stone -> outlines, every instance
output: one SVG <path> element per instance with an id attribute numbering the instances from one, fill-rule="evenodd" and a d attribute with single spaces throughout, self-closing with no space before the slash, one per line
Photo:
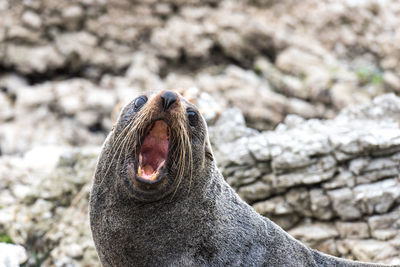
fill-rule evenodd
<path id="1" fill-rule="evenodd" d="M 360 185 L 356 186 L 353 191 L 355 200 L 358 204 L 362 213 L 368 214 L 379 213 L 384 213 L 388 211 L 399 197 L 400 195 L 400 182 L 396 179 L 387 179 L 382 181 L 370 184 Z"/>
<path id="2" fill-rule="evenodd" d="M 340 109 L 351 105 L 358 102 L 354 99 L 354 91 L 356 91 L 356 89 L 353 83 L 337 83 L 330 89 L 331 100 L 334 106 Z"/>
<path id="3" fill-rule="evenodd" d="M 376 238 L 376 239 L 384 241 L 392 238 L 400 233 L 400 210 L 398 207 L 397 209 L 387 214 L 371 216 L 368 220 L 368 224 L 370 229 L 371 229 L 371 233 L 372 237 Z"/>
<path id="4" fill-rule="evenodd" d="M 261 202 L 258 202 L 252 205 L 255 210 L 262 215 L 266 216 L 273 215 L 287 215 L 292 213 L 293 211 L 292 207 L 285 200 L 282 196 L 277 196 L 279 197 L 274 197 Z"/>
<path id="5" fill-rule="evenodd" d="M 247 165 L 249 166 L 254 164 L 255 162 L 249 151 L 247 146 L 248 142 L 248 138 L 244 137 L 236 141 L 237 142 L 220 144 L 218 150 L 215 151 L 215 153 L 220 160 L 219 164 L 222 166 L 239 165 Z"/>
<path id="6" fill-rule="evenodd" d="M 83 8 L 79 5 L 72 5 L 63 9 L 61 14 L 65 23 L 66 27 L 71 30 L 75 30 L 79 28 L 79 24 L 83 18 L 84 14 L 84 12 Z"/>
<path id="7" fill-rule="evenodd" d="M 20 245 L 9 244 L 5 243 L 0 243 L 0 266 L 11 267 L 17 267 L 26 262 L 28 258 L 25 248 Z"/>
<path id="8" fill-rule="evenodd" d="M 38 29 L 41 27 L 42 23 L 42 21 L 39 15 L 31 11 L 25 11 L 22 16 L 21 18 L 22 22 L 26 24 L 28 26 L 34 29 Z"/>
<path id="9" fill-rule="evenodd" d="M 43 73 L 48 69 L 56 69 L 62 66 L 65 62 L 65 58 L 60 55 L 56 49 L 52 46 L 41 46 L 31 47 L 20 45 L 9 45 L 7 48 L 6 62 L 11 65 L 15 65 L 21 72 L 26 73 L 34 72 Z"/>
<path id="10" fill-rule="evenodd" d="M 321 220 L 329 220 L 333 217 L 333 213 L 331 205 L 331 202 L 329 198 L 323 190 L 318 188 L 314 188 L 309 191 L 310 198 L 310 207 L 312 214 L 312 216 L 317 218 Z"/>
<path id="11" fill-rule="evenodd" d="M 398 251 L 392 246 L 386 242 L 369 239 L 365 240 L 352 240 L 350 239 L 345 241 L 350 249 L 351 253 L 355 256 L 357 260 L 369 262 L 373 261 L 377 261 L 398 255 Z"/>
<path id="12" fill-rule="evenodd" d="M 347 187 L 352 188 L 355 184 L 355 176 L 349 171 L 345 168 L 343 167 L 339 167 L 339 173 L 333 177 L 333 178 L 326 182 L 322 184 L 322 187 L 327 190 L 331 189 L 335 189 L 343 187 Z"/>
<path id="13" fill-rule="evenodd" d="M 293 214 L 279 215 L 272 215 L 274 214 L 268 215 L 268 218 L 287 231 L 292 228 L 297 224 L 298 224 L 301 219 L 301 217 L 295 213 L 291 213 Z"/>
<path id="14" fill-rule="evenodd" d="M 394 73 L 390 71 L 385 71 L 382 78 L 383 78 L 383 80 L 384 84 L 392 90 L 396 92 L 400 92 L 400 77 Z"/>
<path id="15" fill-rule="evenodd" d="M 328 180 L 333 177 L 336 171 L 335 162 L 332 156 L 324 157 L 312 165 L 297 169 L 292 172 L 283 174 L 277 174 L 273 173 L 271 174 L 267 174 L 261 178 L 265 181 L 271 182 L 275 187 L 291 187 L 296 185 L 300 185 L 313 184 Z"/>
<path id="16" fill-rule="evenodd" d="M 11 101 L 5 94 L 0 93 L 0 104 L 2 107 L 2 109 L 0 111 L 0 121 L 3 121 L 12 120 L 14 114 Z"/>
<path id="17" fill-rule="evenodd" d="M 209 128 L 209 134 L 212 142 L 218 145 L 224 143 L 228 143 L 241 138 L 242 137 L 249 137 L 256 134 L 254 130 L 247 128 L 245 124 L 245 120 L 242 113 L 239 109 L 229 109 L 222 113 L 218 120 L 216 121 L 214 126 Z"/>
<path id="18" fill-rule="evenodd" d="M 245 167 L 228 167 L 224 169 L 223 168 L 222 172 L 225 176 L 227 181 L 231 186 L 235 187 L 244 185 L 252 183 L 256 181 L 261 175 L 261 171 L 257 168 L 253 168 L 249 169 Z"/>
<path id="19" fill-rule="evenodd" d="M 355 219 L 360 218 L 362 214 L 360 209 L 357 205 L 354 195 L 351 189 L 347 188 L 340 188 L 342 189 L 331 190 L 327 192 L 329 197 L 331 200 L 333 209 L 338 216 L 343 220 L 351 220 Z"/>
<path id="20" fill-rule="evenodd" d="M 370 235 L 368 225 L 367 223 L 363 222 L 346 222 L 336 221 L 335 225 L 339 233 L 341 238 L 346 238 L 365 239 L 370 237 Z"/>
<path id="21" fill-rule="evenodd" d="M 295 212 L 299 214 L 303 217 L 311 217 L 310 200 L 310 196 L 309 192 L 307 188 L 301 187 L 299 188 L 294 188 L 288 191 L 285 195 L 285 202 L 286 202 L 292 207 Z"/>
<path id="22" fill-rule="evenodd" d="M 243 186 L 239 188 L 238 192 L 239 196 L 240 196 L 244 199 L 251 202 L 254 201 L 268 198 L 273 192 L 273 188 L 269 184 L 259 181 L 258 181 L 253 184 Z"/>
<path id="23" fill-rule="evenodd" d="M 312 246 L 323 241 L 337 237 L 339 234 L 334 225 L 330 223 L 304 223 L 295 227 L 287 232 L 295 238 L 307 244 Z"/>
<path id="24" fill-rule="evenodd" d="M 268 139 L 263 135 L 257 135 L 255 136 L 250 138 L 249 140 L 248 147 L 249 151 L 254 158 L 259 162 L 269 162 L 271 159 L 270 148 L 269 150 Z M 271 169 L 271 167 L 268 168 Z"/>
<path id="25" fill-rule="evenodd" d="M 315 68 L 319 67 L 321 64 L 320 60 L 316 56 L 299 49 L 291 47 L 285 50 L 278 55 L 276 62 L 277 67 L 283 71 L 300 76 L 301 75 L 306 75 L 313 72 Z"/>

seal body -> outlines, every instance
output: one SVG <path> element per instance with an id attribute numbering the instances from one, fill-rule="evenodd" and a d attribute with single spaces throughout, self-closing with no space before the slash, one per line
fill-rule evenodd
<path id="1" fill-rule="evenodd" d="M 349 261 L 326 255 L 305 246 L 293 238 L 267 218 L 261 216 L 242 200 L 226 182 L 217 168 L 208 140 L 206 124 L 197 109 L 178 94 L 168 91 L 138 97 L 124 108 L 117 123 L 105 142 L 96 168 L 90 200 L 90 224 L 97 252 L 103 266 L 356 266 L 375 266 L 375 265 Z"/>

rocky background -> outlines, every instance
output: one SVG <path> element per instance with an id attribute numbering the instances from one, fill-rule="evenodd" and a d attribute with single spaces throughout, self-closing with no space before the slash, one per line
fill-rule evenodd
<path id="1" fill-rule="evenodd" d="M 88 226 L 87 203 L 92 175 L 100 148 L 122 105 L 142 91 L 160 89 L 177 89 L 198 105 L 209 123 L 211 140 L 218 163 L 227 180 L 258 212 L 269 217 L 298 239 L 319 250 L 341 257 L 400 265 L 400 97 L 400 36 L 400 2 L 393 0 L 306 0 L 302 1 L 248 0 L 164 0 L 75 0 L 67 1 L 45 0 L 0 0 L 0 243 L 0 265 L 13 266 L 99 266 Z"/>

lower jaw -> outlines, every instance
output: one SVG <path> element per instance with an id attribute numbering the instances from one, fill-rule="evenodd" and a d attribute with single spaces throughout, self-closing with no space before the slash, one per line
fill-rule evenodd
<path id="1" fill-rule="evenodd" d="M 135 201 L 142 202 L 152 202 L 159 201 L 170 195 L 173 191 L 174 187 L 173 183 L 169 178 L 168 180 L 168 175 L 165 171 L 161 172 L 155 181 L 146 180 L 138 176 L 135 172 L 132 163 L 127 165 L 127 171 L 128 175 L 125 183 L 129 190 L 131 195 Z"/>
<path id="2" fill-rule="evenodd" d="M 128 164 L 128 173 L 129 177 L 134 184 L 134 185 L 144 189 L 156 189 L 156 187 L 166 182 L 162 181 L 165 180 L 166 176 L 167 176 L 165 172 L 163 172 L 163 168 L 161 168 L 158 172 L 157 176 L 153 179 L 147 179 L 139 176 L 137 172 L 135 170 L 134 166 L 132 163 Z"/>

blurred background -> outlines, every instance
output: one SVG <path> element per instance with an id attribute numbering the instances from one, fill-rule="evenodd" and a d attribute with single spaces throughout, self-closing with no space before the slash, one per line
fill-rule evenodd
<path id="1" fill-rule="evenodd" d="M 400 12 L 400 2 L 396 0 L 221 0 L 69 0 L 0 0 L 0 243 L 0 264 L 5 261 L 5 266 L 99 266 L 88 224 L 87 202 L 91 179 L 100 147 L 113 124 L 121 107 L 145 90 L 175 89 L 197 104 L 209 124 L 211 141 L 220 167 L 227 180 L 248 203 L 306 244 L 336 256 L 367 261 L 400 264 L 400 129 Z"/>

